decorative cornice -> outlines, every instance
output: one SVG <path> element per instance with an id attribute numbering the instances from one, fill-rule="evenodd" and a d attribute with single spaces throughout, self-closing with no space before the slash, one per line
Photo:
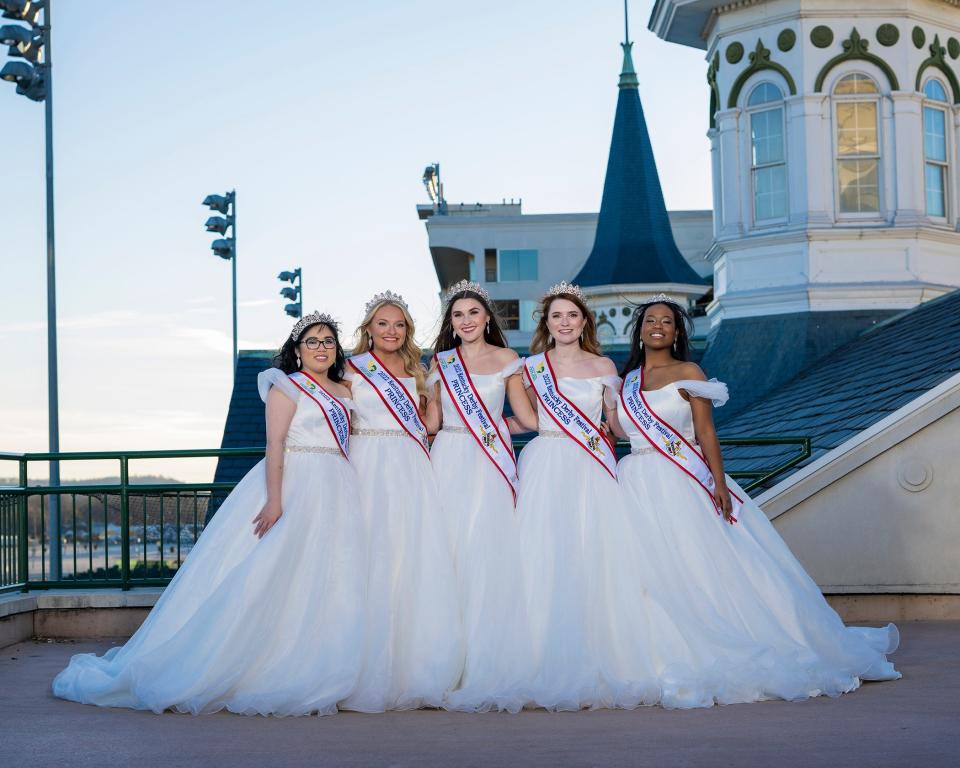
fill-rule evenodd
<path id="1" fill-rule="evenodd" d="M 740 74 L 735 81 L 731 89 L 727 105 L 728 109 L 736 108 L 741 90 L 748 79 L 757 72 L 768 70 L 775 71 L 783 77 L 789 89 L 790 95 L 796 95 L 797 91 L 793 78 L 787 69 L 778 63 L 770 60 L 771 51 L 763 45 L 762 40 L 758 38 L 755 50 L 749 54 L 750 63 Z"/>
<path id="2" fill-rule="evenodd" d="M 821 92 L 826 77 L 833 68 L 846 61 L 861 60 L 874 64 L 884 73 L 888 80 L 891 90 L 895 91 L 900 90 L 899 82 L 894 71 L 884 60 L 868 51 L 869 41 L 861 37 L 855 26 L 849 38 L 842 43 L 843 53 L 836 55 L 825 64 L 817 76 L 814 87 L 815 94 Z"/>
<path id="3" fill-rule="evenodd" d="M 921 63 L 916 76 L 915 91 L 921 91 L 922 79 L 923 74 L 926 69 L 932 67 L 942 72 L 949 82 L 953 93 L 953 104 L 960 104 L 960 84 L 950 65 L 946 61 L 946 48 L 940 44 L 939 35 L 935 35 L 933 43 L 929 46 L 930 56 Z"/>

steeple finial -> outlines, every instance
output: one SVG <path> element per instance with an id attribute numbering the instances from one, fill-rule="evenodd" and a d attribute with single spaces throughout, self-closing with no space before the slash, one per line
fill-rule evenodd
<path id="1" fill-rule="evenodd" d="M 633 43 L 629 39 L 629 32 L 628 9 L 627 0 L 624 1 L 625 40 L 621 45 L 624 52 L 624 59 L 619 81 L 619 88 L 638 88 L 638 81 L 632 59 L 631 51 Z"/>

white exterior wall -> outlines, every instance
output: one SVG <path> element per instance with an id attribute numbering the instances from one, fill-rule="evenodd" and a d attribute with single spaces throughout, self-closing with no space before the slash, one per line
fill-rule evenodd
<path id="1" fill-rule="evenodd" d="M 945 48 L 950 38 L 960 38 L 960 7 L 943 0 L 881 0 L 867 5 L 807 0 L 772 0 L 724 5 L 706 0 L 668 0 L 651 24 L 668 41 L 672 34 L 689 44 L 690 16 L 673 31 L 668 21 L 670 9 L 701 9 L 708 63 L 718 53 L 720 65 L 716 75 L 720 99 L 715 128 L 709 132 L 714 158 L 714 208 L 717 213 L 716 240 L 707 257 L 715 264 L 715 301 L 709 313 L 713 326 L 727 318 L 827 309 L 906 308 L 960 286 L 960 106 L 948 106 L 948 214 L 945 220 L 925 215 L 922 96 L 914 90 L 917 73 L 936 35 Z M 855 71 L 872 77 L 879 87 L 880 211 L 875 215 L 848 216 L 839 212 L 835 154 L 835 114 L 831 91 L 840 78 Z M 750 164 L 751 149 L 746 102 L 753 87 L 764 81 L 777 85 L 785 95 L 784 112 L 788 199 L 786 219 L 772 224 L 754 222 Z M 842 61 L 829 71 L 819 93 L 813 90 L 822 67 L 839 53 L 854 28 L 869 42 L 868 52 L 882 58 L 897 75 L 899 90 L 893 90 L 881 66 L 858 59 Z M 756 71 L 744 82 L 735 105 L 727 104 L 736 80 L 747 69 L 759 38 L 770 52 L 770 60 L 784 67 L 795 82 L 796 94 L 791 96 L 787 79 L 771 69 Z M 878 26 L 893 23 L 900 32 L 898 43 L 888 47 L 877 42 Z M 832 29 L 835 40 L 826 48 L 814 47 L 809 36 L 818 25 Z M 791 51 L 779 51 L 778 36 L 785 28 L 795 31 L 796 41 Z M 734 65 L 726 61 L 726 48 L 736 41 L 744 46 L 743 58 Z M 953 101 L 949 79 L 931 66 L 922 77 L 937 76 Z M 927 39 L 919 50 L 911 40 L 914 26 L 922 27 Z M 960 62 L 947 55 L 945 62 L 960 76 Z"/>
<path id="2" fill-rule="evenodd" d="M 955 471 L 957 436 L 960 426 L 960 375 L 950 380 L 756 499 L 795 554 L 825 593 L 960 593 L 960 475 Z"/>

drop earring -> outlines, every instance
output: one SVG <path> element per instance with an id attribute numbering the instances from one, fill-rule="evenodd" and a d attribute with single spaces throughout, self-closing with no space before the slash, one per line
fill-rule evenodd
<path id="1" fill-rule="evenodd" d="M 368 346 L 371 350 L 373 347 L 373 339 L 372 334 L 368 334 Z"/>
<path id="2" fill-rule="evenodd" d="M 642 352 L 644 345 L 644 344 L 642 340 L 640 340 L 639 344 L 639 348 Z"/>
<path id="3" fill-rule="evenodd" d="M 490 321 L 488 320 L 486 324 L 486 332 L 489 336 L 490 330 Z"/>
<path id="4" fill-rule="evenodd" d="M 296 364 L 299 369 L 301 366 L 301 360 L 300 356 L 297 356 L 296 359 Z"/>
<path id="5" fill-rule="evenodd" d="M 453 337 L 454 339 L 458 339 L 459 338 L 458 334 L 454 329 L 453 333 Z"/>

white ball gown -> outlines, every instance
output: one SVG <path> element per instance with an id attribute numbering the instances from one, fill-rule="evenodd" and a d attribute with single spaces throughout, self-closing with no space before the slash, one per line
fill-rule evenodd
<path id="1" fill-rule="evenodd" d="M 242 714 L 300 715 L 333 713 L 356 686 L 360 673 L 366 574 L 363 531 L 355 470 L 342 456 L 320 408 L 275 368 L 260 374 L 258 383 L 263 400 L 274 386 L 297 403 L 287 437 L 282 487 L 282 516 L 261 540 L 254 535 L 252 521 L 267 501 L 265 461 L 258 463 L 227 497 L 141 627 L 124 646 L 111 649 L 103 656 L 77 654 L 52 683 L 55 696 L 96 705 L 199 714 L 225 709 Z"/>
<path id="2" fill-rule="evenodd" d="M 636 558 L 637 547 L 618 483 L 586 450 L 559 430 L 542 405 L 538 404 L 540 434 L 519 454 L 521 488 L 518 508 L 530 630 L 535 661 L 525 678 L 531 691 L 530 704 L 553 710 L 571 710 L 661 704 L 674 707 L 704 706 L 704 693 L 688 688 L 689 676 L 675 676 L 670 663 L 681 657 L 703 663 L 698 645 L 710 641 L 710 633 L 682 630 L 657 598 Z M 559 378 L 562 393 L 597 425 L 600 418 L 605 386 L 611 394 L 619 385 L 618 377 Z M 656 649 L 668 649 L 666 658 Z"/>
<path id="3" fill-rule="evenodd" d="M 367 633 L 362 673 L 357 689 L 342 705 L 348 709 L 365 712 L 442 706 L 444 693 L 455 686 L 461 674 L 464 652 L 452 557 L 435 481 L 427 454 L 402 428 L 387 409 L 374 387 L 362 377 L 350 373 L 354 405 L 351 459 L 360 476 L 361 509 L 368 540 L 369 573 L 366 612 Z M 399 379 L 414 402 L 418 401 L 413 377 Z"/>
<path id="4" fill-rule="evenodd" d="M 446 388 L 440 383 L 443 425 L 433 444 L 431 458 L 453 550 L 466 647 L 464 671 L 458 688 L 447 695 L 445 707 L 462 711 L 519 711 L 528 699 L 518 685 L 532 662 L 525 610 L 519 529 L 511 487 L 468 431 Z M 500 422 L 503 411 L 506 379 L 520 370 L 523 361 L 516 360 L 494 375 L 471 374 L 472 382 L 494 422 Z M 431 385 L 440 379 L 437 372 L 427 382 Z M 505 424 L 501 424 L 501 434 L 509 440 Z"/>
<path id="5" fill-rule="evenodd" d="M 724 636 L 710 648 L 713 657 L 706 666 L 687 668 L 693 681 L 722 704 L 776 698 L 795 700 L 824 694 L 834 696 L 856 689 L 862 680 L 889 680 L 901 677 L 885 656 L 898 646 L 898 633 L 894 624 L 880 629 L 846 627 L 762 512 L 730 477 L 727 486 L 745 502 L 734 526 L 721 519 L 703 488 L 653 449 L 630 418 L 621 412 L 619 420 L 630 438 L 633 453 L 620 461 L 618 474 L 638 536 L 640 560 L 649 564 L 662 603 L 682 610 L 686 621 Z M 728 399 L 723 383 L 684 380 L 644 394 L 650 408 L 691 443 L 695 441 L 690 403 L 680 395 L 680 389 L 720 404 Z"/>

